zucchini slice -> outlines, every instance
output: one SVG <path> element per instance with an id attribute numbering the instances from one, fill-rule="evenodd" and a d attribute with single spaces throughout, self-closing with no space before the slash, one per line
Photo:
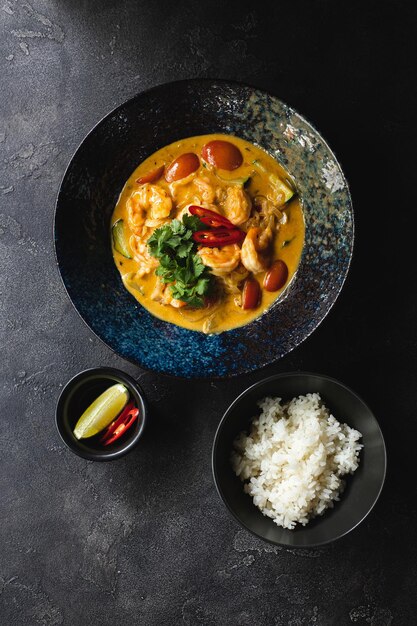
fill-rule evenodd
<path id="1" fill-rule="evenodd" d="M 283 180 L 274 174 L 269 174 L 269 181 L 274 191 L 278 194 L 284 196 L 284 200 L 283 204 L 287 203 L 295 194 L 295 191 L 290 182 L 291 181 Z M 267 174 L 267 170 L 264 166 L 260 161 L 256 159 L 252 163 L 258 170 L 264 174 Z"/>
<path id="2" fill-rule="evenodd" d="M 114 224 L 112 228 L 112 235 L 113 243 L 115 250 L 119 252 L 123 257 L 130 259 L 132 258 L 126 237 L 124 227 L 124 223 L 123 219 L 118 219 Z"/>
<path id="3" fill-rule="evenodd" d="M 252 164 L 256 166 L 256 168 L 264 174 L 266 174 L 267 171 L 263 164 L 261 163 L 259 159 L 256 159 L 252 161 Z"/>
<path id="4" fill-rule="evenodd" d="M 276 193 L 284 196 L 284 200 L 283 204 L 287 203 L 295 194 L 294 190 L 285 180 L 285 182 L 274 174 L 270 174 L 269 179 L 271 185 L 273 189 Z"/>
<path id="5" fill-rule="evenodd" d="M 235 178 L 231 179 L 225 178 L 221 176 L 216 172 L 215 176 L 221 180 L 221 181 L 232 185 L 236 185 L 247 186 L 250 180 L 251 176 L 249 175 L 242 177 Z"/>

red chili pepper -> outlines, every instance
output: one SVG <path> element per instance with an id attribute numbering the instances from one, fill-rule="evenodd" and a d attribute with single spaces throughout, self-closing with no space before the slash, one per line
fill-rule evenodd
<path id="1" fill-rule="evenodd" d="M 233 224 L 226 218 L 214 211 L 198 206 L 194 205 L 189 207 L 190 213 L 199 217 L 202 222 L 210 227 L 215 228 L 219 228 L 236 229 L 237 227 Z"/>
<path id="2" fill-rule="evenodd" d="M 104 445 L 109 445 L 118 439 L 136 420 L 139 414 L 139 409 L 135 407 L 133 402 L 130 402 L 124 409 L 120 415 L 105 429 L 99 441 Z"/>
<path id="3" fill-rule="evenodd" d="M 237 228 L 232 230 L 224 228 L 219 228 L 215 230 L 205 230 L 194 232 L 193 237 L 194 241 L 207 247 L 221 247 L 227 245 L 241 242 L 245 237 L 245 233 Z"/>
<path id="4" fill-rule="evenodd" d="M 113 443 L 123 435 L 132 425 L 138 417 L 139 413 L 139 409 L 135 408 L 128 413 L 125 419 L 125 422 L 120 424 L 114 431 L 112 435 L 108 438 L 103 441 L 103 439 L 100 440 L 103 445 L 105 446 L 109 445 Z"/>
<path id="5" fill-rule="evenodd" d="M 124 420 L 127 415 L 131 410 L 135 408 L 134 401 L 130 401 L 125 407 L 115 420 L 109 424 L 103 432 L 101 438 L 101 440 L 105 439 L 114 432 L 114 431 Z"/>

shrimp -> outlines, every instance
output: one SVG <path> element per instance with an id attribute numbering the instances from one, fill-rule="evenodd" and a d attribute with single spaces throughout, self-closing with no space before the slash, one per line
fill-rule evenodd
<path id="1" fill-rule="evenodd" d="M 178 208 L 182 209 L 187 205 L 197 204 L 202 206 L 207 207 L 215 202 L 217 190 L 210 183 L 209 178 L 202 176 L 197 176 L 197 178 L 193 172 L 190 176 L 170 184 L 170 190 Z"/>
<path id="2" fill-rule="evenodd" d="M 273 235 L 272 220 L 269 225 L 264 229 L 253 227 L 250 228 L 242 244 L 241 255 L 242 264 L 246 267 L 246 269 L 255 274 L 264 271 L 270 264 L 270 245 L 272 241 Z"/>
<path id="3" fill-rule="evenodd" d="M 168 284 L 164 283 L 158 278 L 155 285 L 154 289 L 151 295 L 151 299 L 155 301 L 159 302 L 164 305 L 169 305 L 175 308 L 181 308 L 186 306 L 186 302 L 173 298 Z"/>
<path id="4" fill-rule="evenodd" d="M 216 189 L 210 183 L 209 179 L 205 177 L 200 176 L 195 178 L 193 182 L 194 186 L 197 187 L 197 195 L 200 199 L 201 203 L 207 205 L 211 205 L 214 203 L 216 196 Z"/>
<path id="5" fill-rule="evenodd" d="M 272 217 L 274 217 L 277 224 L 285 224 L 288 220 L 285 206 L 278 206 L 269 199 L 264 196 L 257 195 L 254 200 L 255 204 L 259 209 L 259 211 L 257 214 L 263 221 L 268 220 Z"/>
<path id="6" fill-rule="evenodd" d="M 177 208 L 177 212 L 176 219 L 182 221 L 182 220 L 185 215 L 190 216 L 191 214 L 189 210 L 190 204 L 188 204 L 182 208 L 178 209 Z"/>
<path id="7" fill-rule="evenodd" d="M 187 203 L 191 203 L 187 199 L 190 195 L 190 189 L 192 188 L 192 183 L 196 175 L 196 172 L 192 172 L 192 173 L 185 177 L 181 179 L 171 182 L 168 186 L 172 197 L 177 205 Z M 193 192 L 191 195 L 195 195 Z"/>
<path id="8" fill-rule="evenodd" d="M 234 295 L 241 293 L 241 286 L 244 280 L 248 277 L 249 273 L 247 269 L 241 264 L 239 264 L 236 269 L 227 275 L 223 277 L 223 281 L 226 291 L 227 292 Z"/>
<path id="9" fill-rule="evenodd" d="M 234 225 L 241 225 L 249 218 L 252 206 L 251 200 L 249 196 L 243 188 L 237 185 L 232 185 L 227 188 L 226 195 L 223 204 L 225 215 Z"/>
<path id="10" fill-rule="evenodd" d="M 163 226 L 171 221 L 168 217 L 164 219 L 146 219 L 145 223 L 145 227 L 150 230 L 149 235 L 155 230 L 162 227 Z"/>
<path id="11" fill-rule="evenodd" d="M 127 219 L 129 227 L 134 234 L 138 235 L 143 235 L 146 230 L 145 224 L 147 212 L 139 203 L 137 199 L 134 194 L 128 199 L 126 203 L 127 211 Z"/>
<path id="12" fill-rule="evenodd" d="M 134 233 L 138 235 L 142 234 L 143 229 L 148 216 L 153 220 L 161 220 L 168 217 L 172 209 L 172 200 L 168 193 L 160 187 L 149 183 L 145 183 L 136 191 L 129 198 L 126 203 L 129 227 Z"/>
<path id="13" fill-rule="evenodd" d="M 149 273 L 159 265 L 158 260 L 150 255 L 147 245 L 140 236 L 132 235 L 129 241 L 130 247 L 132 251 L 134 260 L 139 264 L 137 274 L 139 278 Z"/>
<path id="14" fill-rule="evenodd" d="M 198 252 L 202 260 L 204 265 L 211 268 L 214 275 L 221 276 L 230 273 L 236 268 L 240 261 L 241 251 L 237 244 L 232 244 L 219 248 L 201 247 Z"/>

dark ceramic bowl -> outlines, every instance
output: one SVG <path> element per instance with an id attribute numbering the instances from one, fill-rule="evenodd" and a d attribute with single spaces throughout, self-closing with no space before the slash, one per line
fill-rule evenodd
<path id="1" fill-rule="evenodd" d="M 353 215 L 349 190 L 338 161 L 320 134 L 301 116 L 274 96 L 241 84 L 209 80 L 188 80 L 159 86 L 139 94 L 107 115 L 85 138 L 71 161 L 63 179 L 57 201 L 55 223 L 55 241 L 57 261 L 65 287 L 78 312 L 100 339 L 122 356 L 146 368 L 183 377 L 222 377 L 236 375 L 262 367 L 278 359 L 301 343 L 325 317 L 340 292 L 350 264 L 353 242 Z M 236 135 L 261 146 L 285 167 L 294 180 L 302 201 L 306 225 L 305 245 L 297 275 L 283 297 L 264 315 L 248 325 L 222 334 L 209 336 L 172 325 L 151 316 L 124 288 L 112 258 L 109 225 L 114 206 L 126 180 L 143 159 L 165 145 L 185 137 L 215 132 Z"/>
<path id="2" fill-rule="evenodd" d="M 215 436 L 212 454 L 213 476 L 219 494 L 229 511 L 240 524 L 258 537 L 274 544 L 290 547 L 312 547 L 331 542 L 347 534 L 363 521 L 375 504 L 383 487 L 386 470 L 386 454 L 384 440 L 376 419 L 367 405 L 350 389 L 343 384 L 329 377 L 310 373 L 280 374 L 258 382 L 241 394 L 227 410 L 220 423 Z M 243 483 L 233 472 L 230 461 L 233 440 L 243 430 L 247 430 L 253 417 L 260 412 L 257 402 L 267 396 L 279 396 L 285 401 L 297 396 L 318 392 L 336 419 L 360 431 L 363 436 L 360 442 L 364 445 L 360 453 L 360 466 L 353 475 L 347 477 L 345 490 L 333 509 L 328 509 L 323 515 L 312 520 L 304 527 L 297 525 L 293 531 L 279 527 L 269 518 L 264 516 L 253 503 L 252 498 L 243 492 Z"/>
<path id="3" fill-rule="evenodd" d="M 88 460 L 101 461 L 108 461 L 118 459 L 132 450 L 138 443 L 143 433 L 147 418 L 147 404 L 141 388 L 133 378 L 121 371 L 113 368 L 99 367 L 86 370 L 78 374 L 66 384 L 59 398 L 56 410 L 56 423 L 58 431 L 64 443 L 76 454 Z M 127 386 L 131 397 L 140 411 L 138 420 L 115 443 L 105 447 L 100 444 L 97 436 L 79 440 L 73 435 L 73 430 L 78 419 L 89 405 L 105 390 L 117 382 Z"/>

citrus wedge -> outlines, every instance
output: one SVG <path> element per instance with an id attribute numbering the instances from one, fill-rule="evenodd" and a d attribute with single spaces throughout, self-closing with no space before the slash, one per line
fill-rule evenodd
<path id="1" fill-rule="evenodd" d="M 94 436 L 109 425 L 123 409 L 129 400 L 129 393 L 126 387 L 121 384 L 115 384 L 102 393 L 85 411 L 78 420 L 74 430 L 74 434 L 77 439 L 88 438 Z"/>

